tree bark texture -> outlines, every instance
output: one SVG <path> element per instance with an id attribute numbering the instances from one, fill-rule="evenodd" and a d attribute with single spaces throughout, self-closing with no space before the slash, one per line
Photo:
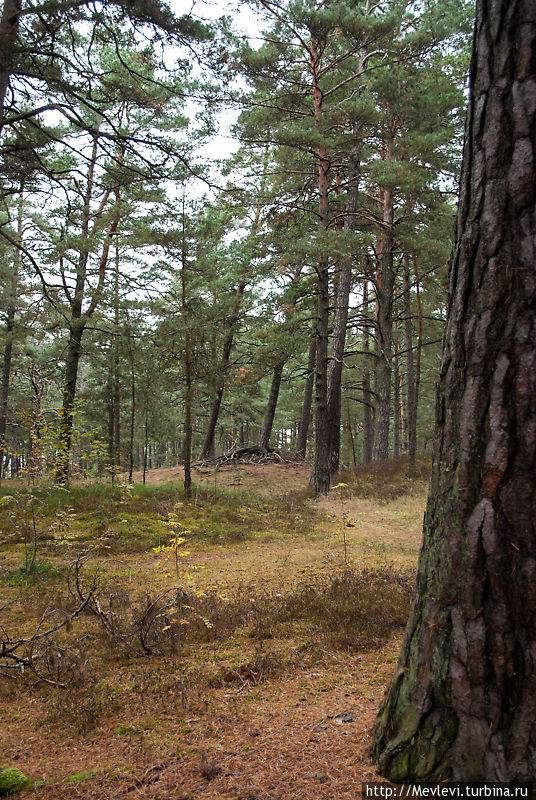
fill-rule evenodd
<path id="1" fill-rule="evenodd" d="M 536 6 L 532 0 L 478 0 L 469 106 L 455 247 L 450 276 L 449 307 L 436 408 L 436 444 L 415 597 L 400 659 L 377 723 L 375 753 L 382 775 L 393 781 L 442 779 L 536 783 L 536 382 L 536 216 L 535 212 L 536 100 Z"/>

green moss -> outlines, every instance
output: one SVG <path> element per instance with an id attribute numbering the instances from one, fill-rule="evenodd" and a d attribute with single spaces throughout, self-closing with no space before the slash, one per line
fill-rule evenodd
<path id="1" fill-rule="evenodd" d="M 84 782 L 90 780 L 96 776 L 100 772 L 99 768 L 91 768 L 93 769 L 86 770 L 68 777 L 69 782 L 76 784 Z"/>
<path id="2" fill-rule="evenodd" d="M 31 781 L 19 770 L 15 768 L 8 768 L 4 769 L 0 769 L 0 797 L 8 797 L 14 795 L 31 786 Z"/>

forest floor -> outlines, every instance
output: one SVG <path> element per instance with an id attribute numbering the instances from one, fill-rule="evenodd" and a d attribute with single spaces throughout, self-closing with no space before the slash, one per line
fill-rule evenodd
<path id="1" fill-rule="evenodd" d="M 65 798 L 175 800 L 356 800 L 363 781 L 377 777 L 369 755 L 374 719 L 398 656 L 420 544 L 428 464 L 420 464 L 419 477 L 409 478 L 405 462 L 339 477 L 342 485 L 329 496 L 315 502 L 307 488 L 308 468 L 289 464 L 238 465 L 194 471 L 195 493 L 189 502 L 182 494 L 180 469 L 150 471 L 147 486 L 90 483 L 65 489 L 41 487 L 29 494 L 15 482 L 2 487 L 0 573 L 0 632 L 11 644 L 33 635 L 45 609 L 73 609 L 73 563 L 84 552 L 86 561 L 79 584 L 82 595 L 97 581 L 98 585 L 85 612 L 51 636 L 18 646 L 16 653 L 32 657 L 41 676 L 71 682 L 64 688 L 37 682 L 27 670 L 1 680 L 0 767 L 19 767 L 34 783 L 30 794 L 41 800 L 61 800 Z M 173 550 L 154 551 L 178 535 L 186 540 L 179 550 L 181 593 L 178 605 Z M 35 536 L 36 554 L 34 566 L 26 575 L 24 548 Z M 177 648 L 179 637 L 187 707 L 183 708 Z M 59 611 L 46 616 L 40 631 L 63 619 Z"/>

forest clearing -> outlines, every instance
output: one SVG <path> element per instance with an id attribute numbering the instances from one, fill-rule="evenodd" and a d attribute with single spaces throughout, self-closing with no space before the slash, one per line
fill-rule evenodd
<path id="1" fill-rule="evenodd" d="M 154 654 L 140 652 L 135 629 L 123 640 L 111 636 L 97 615 L 87 610 L 65 630 L 51 637 L 67 659 L 78 646 L 83 651 L 61 675 L 73 682 L 65 688 L 36 684 L 31 674 L 2 682 L 1 764 L 19 768 L 35 782 L 36 798 L 222 798 L 249 800 L 256 798 L 356 798 L 361 782 L 377 774 L 370 758 L 371 728 L 400 647 L 421 536 L 428 464 L 419 462 L 419 477 L 408 478 L 405 462 L 347 477 L 348 484 L 317 502 L 307 488 L 308 468 L 296 464 L 234 465 L 194 474 L 196 488 L 190 501 L 184 498 L 179 468 L 151 471 L 146 486 L 96 483 L 35 490 L 38 538 L 36 559 L 27 576 L 24 570 L 23 530 L 6 534 L 11 504 L 2 505 L 3 552 L 0 567 L 4 631 L 16 631 L 17 637 L 32 634 L 45 608 L 72 609 L 66 573 L 79 553 L 95 547 L 90 569 L 103 563 L 98 593 L 100 607 L 109 608 L 110 595 L 129 594 L 115 613 L 130 622 L 148 594 L 155 598 L 174 582 L 162 572 L 154 548 L 170 539 L 169 514 L 176 514 L 185 536 L 189 563 L 203 568 L 184 580 L 183 589 L 212 627 L 185 611 L 183 662 L 188 708 L 181 708 L 173 636 L 153 642 Z M 203 772 L 202 753 L 215 762 L 215 776 Z M 57 664 L 49 664 L 46 678 L 54 677 Z M 6 485 L 4 496 L 23 490 Z M 205 590 L 206 597 L 194 598 L 193 589 Z M 46 658 L 35 664 L 42 671 Z"/>

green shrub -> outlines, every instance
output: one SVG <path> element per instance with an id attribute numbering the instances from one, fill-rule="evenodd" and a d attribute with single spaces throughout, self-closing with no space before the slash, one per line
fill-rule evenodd
<path id="1" fill-rule="evenodd" d="M 31 781 L 19 770 L 15 768 L 6 768 L 4 769 L 0 769 L 0 797 L 8 797 L 16 794 L 31 786 Z"/>

